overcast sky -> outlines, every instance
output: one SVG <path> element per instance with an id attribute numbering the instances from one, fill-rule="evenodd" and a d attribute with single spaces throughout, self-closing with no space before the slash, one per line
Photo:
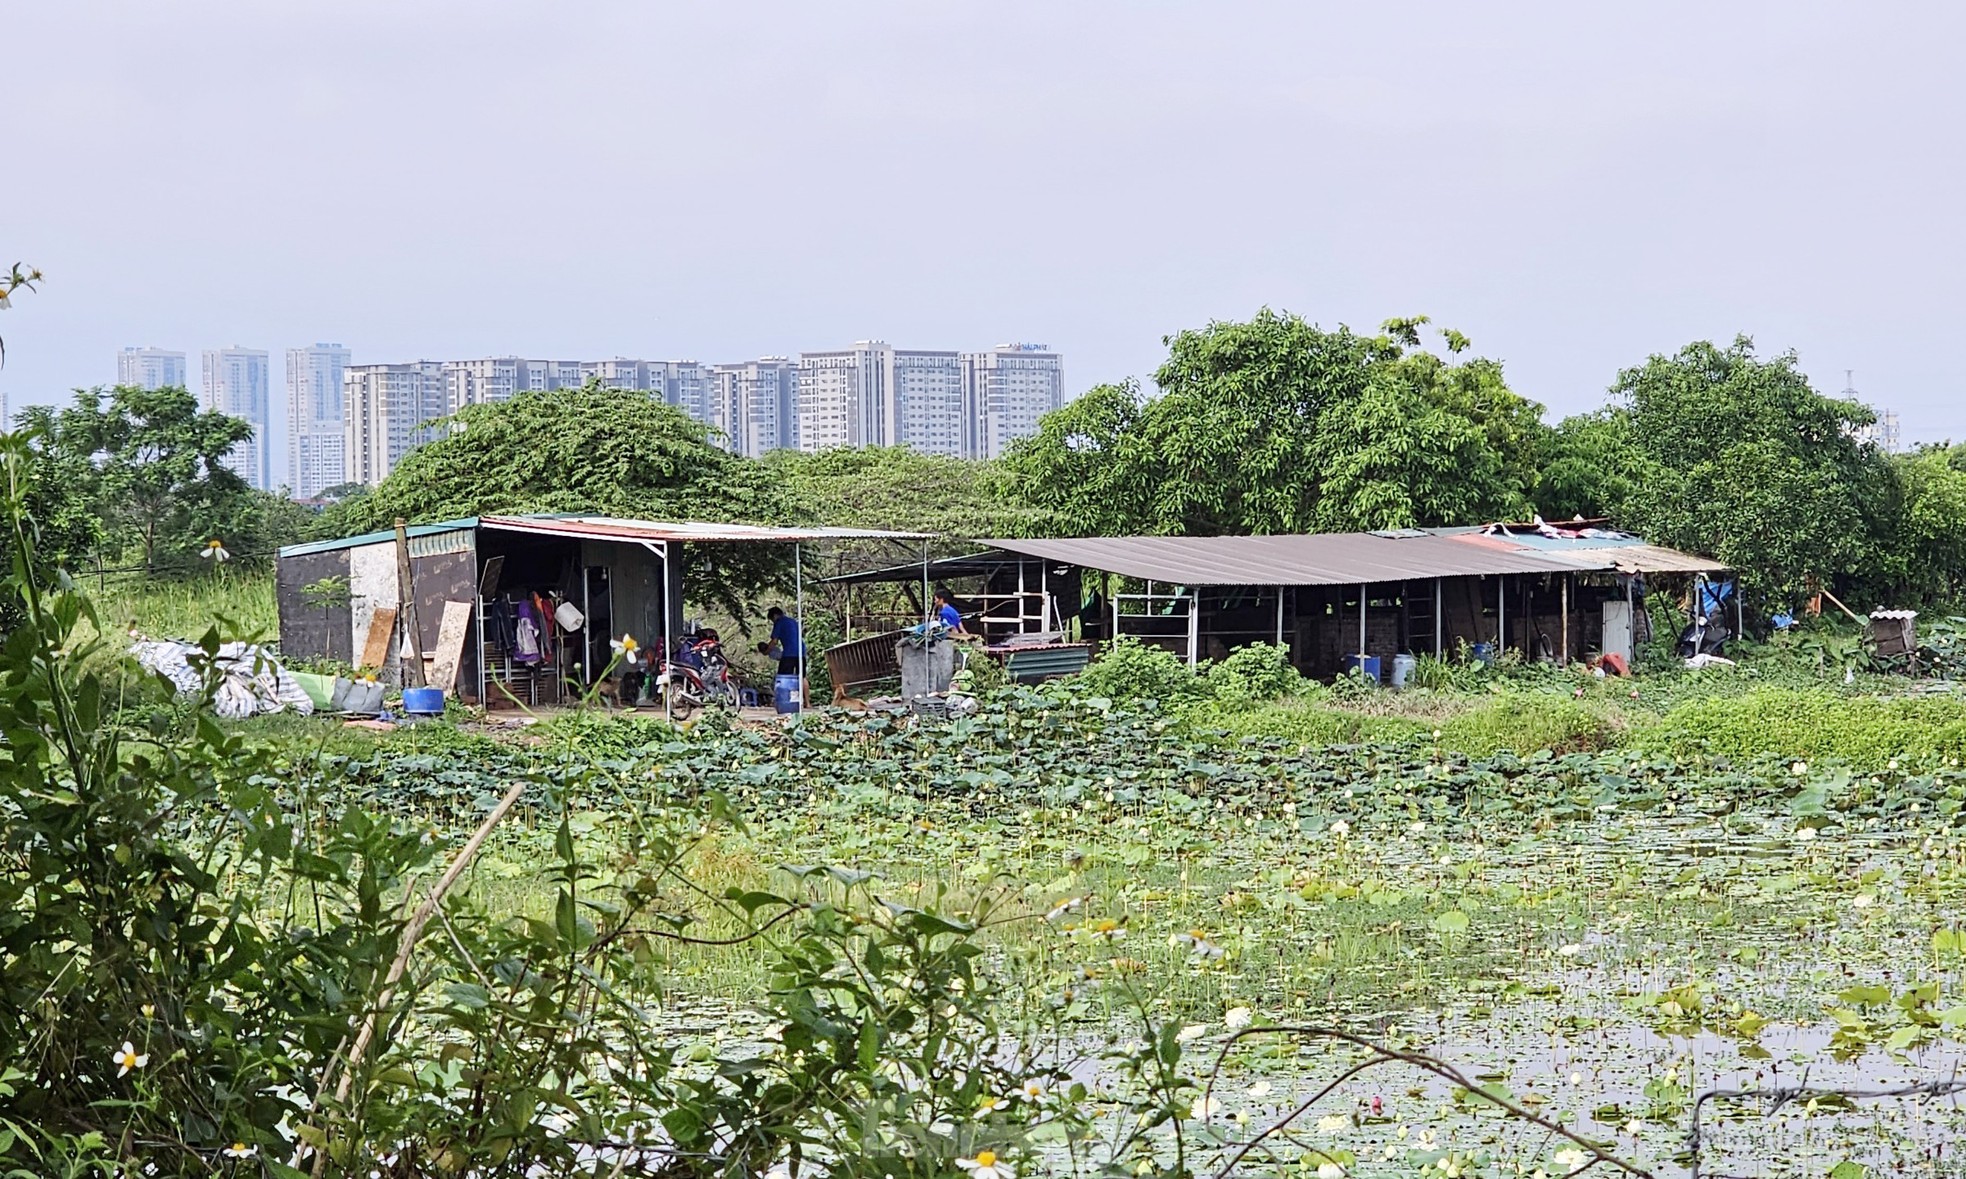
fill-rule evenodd
<path id="1" fill-rule="evenodd" d="M 1330 326 L 1421 313 L 1464 331 L 1554 416 L 1598 405 L 1618 369 L 1696 339 L 1751 334 L 1766 352 L 1794 349 L 1821 389 L 1842 389 L 1846 367 L 1868 401 L 1900 412 L 1907 438 L 1966 437 L 1954 337 L 1966 315 L 1962 132 L 1966 7 L 1955 3 L 1391 4 L 1063 2 L 678 4 L 396 0 L 145 2 L 21 0 L 0 7 L 8 79 L 0 110 L 0 255 L 41 266 L 48 282 L 0 319 L 9 354 L 0 382 L 15 406 L 114 379 L 117 347 L 150 343 L 187 352 L 195 387 L 199 349 L 236 342 L 270 351 L 278 407 L 283 349 L 323 339 L 350 345 L 358 362 L 494 355 L 738 359 L 873 339 L 932 349 L 1039 340 L 1064 352 L 1070 389 L 1152 373 L 1166 333 L 1275 306 Z"/>

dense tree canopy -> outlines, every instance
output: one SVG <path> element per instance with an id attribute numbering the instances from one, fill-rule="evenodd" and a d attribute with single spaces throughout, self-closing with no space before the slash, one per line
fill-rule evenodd
<path id="1" fill-rule="evenodd" d="M 396 517 L 423 522 L 485 514 L 567 512 L 651 519 L 781 523 L 795 519 L 792 502 L 760 463 L 735 456 L 714 444 L 713 429 L 642 393 L 589 383 L 585 387 L 522 393 L 504 402 L 470 406 L 443 422 L 444 436 L 409 453 L 371 493 L 345 499 L 324 511 L 318 528 L 326 535 L 343 535 L 388 527 Z M 739 597 L 788 580 L 789 558 L 768 546 L 688 546 L 688 576 L 704 593 L 735 610 Z"/>
<path id="2" fill-rule="evenodd" d="M 200 408 L 195 397 L 183 388 L 78 389 L 67 407 L 30 406 L 18 415 L 32 442 L 48 494 L 57 497 L 42 527 L 86 510 L 96 520 L 90 539 L 110 562 L 127 559 L 155 574 L 197 569 L 196 555 L 210 539 L 220 539 L 235 556 L 247 562 L 265 561 L 299 527 L 298 512 L 281 497 L 255 491 L 219 461 L 234 445 L 251 437 L 251 427 L 240 419 Z M 57 530 L 68 537 L 66 559 L 74 561 L 83 555 L 74 542 L 84 534 L 71 524 Z"/>
<path id="3" fill-rule="evenodd" d="M 1703 341 L 1622 372 L 1612 390 L 1615 405 L 1607 412 L 1569 420 L 1557 430 L 1542 485 L 1553 493 L 1546 506 L 1592 515 L 1606 515 L 1660 543 L 1709 554 L 1741 569 L 1749 582 L 1774 593 L 1791 593 L 1861 571 L 1872 559 L 1897 487 L 1889 462 L 1858 433 L 1875 418 L 1864 405 L 1815 392 L 1790 352 L 1767 360 L 1756 356 L 1752 341 L 1741 336 L 1725 349 Z"/>
<path id="4" fill-rule="evenodd" d="M 786 493 L 796 517 L 803 522 L 919 532 L 962 538 L 1041 535 L 1055 529 L 1055 521 L 1011 495 L 996 464 L 921 453 L 905 447 L 839 448 L 816 453 L 777 450 L 763 460 L 773 482 Z"/>
<path id="5" fill-rule="evenodd" d="M 643 393 L 590 384 L 585 387 L 522 393 L 504 402 L 469 406 L 441 423 L 445 436 L 410 452 L 372 493 L 347 499 L 324 512 L 326 526 L 352 532 L 385 527 L 396 517 L 425 521 L 492 513 L 579 512 L 658 519 L 700 519 L 745 522 L 782 522 L 791 516 L 790 504 L 757 463 L 748 463 L 713 444 L 711 428 Z"/>
<path id="6" fill-rule="evenodd" d="M 1016 445 L 1004 463 L 1013 486 L 1026 501 L 1055 515 L 1079 533 L 1233 534 L 1347 530 L 1481 521 L 1527 510 L 1540 408 L 1507 390 L 1498 363 L 1486 360 L 1458 362 L 1419 349 L 1422 318 L 1390 321 L 1380 336 L 1363 337 L 1342 326 L 1327 332 L 1295 316 L 1265 310 L 1246 323 L 1216 323 L 1169 338 L 1170 357 L 1155 376 L 1161 395 L 1144 399 L 1133 386 L 1104 386 L 1045 419 L 1038 434 Z M 1465 336 L 1442 333 L 1451 355 L 1466 349 Z"/>

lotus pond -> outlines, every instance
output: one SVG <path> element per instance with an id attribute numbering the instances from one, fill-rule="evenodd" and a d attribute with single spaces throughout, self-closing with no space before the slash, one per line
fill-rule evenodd
<path id="1" fill-rule="evenodd" d="M 1050 1076 L 1080 1080 L 1096 1105 L 1115 1047 L 1166 1035 L 1196 1082 L 1188 1129 L 1233 1148 L 1361 1062 L 1346 1046 L 1307 1035 L 1251 1031 L 1273 1025 L 1331 1027 L 1450 1062 L 1478 1084 L 1658 1175 L 1966 1174 L 1954 1153 L 1966 1120 L 1952 1098 L 1765 1097 L 1782 1086 L 1877 1089 L 1952 1079 L 1966 1053 L 1966 855 L 1959 840 L 1966 771 L 1943 760 L 1859 772 L 1768 752 L 1745 760 L 1608 752 L 1468 758 L 1427 739 L 1331 747 L 1204 733 L 1148 710 L 1014 692 L 969 719 L 815 712 L 788 729 L 700 726 L 687 734 L 636 720 L 567 722 L 533 744 L 425 736 L 323 761 L 322 787 L 397 812 L 448 838 L 470 825 L 520 767 L 560 758 L 589 776 L 571 826 L 586 855 L 604 862 L 620 837 L 613 809 L 622 802 L 690 811 L 726 798 L 742 822 L 702 826 L 688 856 L 704 891 L 780 889 L 829 868 L 831 886 L 981 922 L 986 962 L 1027 1027 L 1048 1028 Z M 1454 1083 L 1393 1063 L 1342 1082 L 1241 1160 L 1242 1173 L 1378 1175 L 1560 1175 L 1595 1164 L 1572 1143 L 1501 1112 Z M 769 937 L 722 946 L 748 929 L 743 911 L 711 909 L 652 955 L 666 1018 L 716 1051 L 766 1035 L 754 1006 L 772 984 Z M 520 915 L 552 905 L 535 878 L 545 827 L 514 819 L 469 879 L 478 900 Z M 1716 1088 L 1762 1094 L 1704 1104 L 1697 1161 L 1688 1143 L 1698 1095 Z"/>

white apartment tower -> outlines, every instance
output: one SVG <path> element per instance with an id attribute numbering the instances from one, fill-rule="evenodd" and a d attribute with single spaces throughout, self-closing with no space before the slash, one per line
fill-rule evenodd
<path id="1" fill-rule="evenodd" d="M 737 453 L 756 458 L 771 450 L 797 447 L 798 430 L 798 365 L 785 357 L 765 357 L 750 362 L 713 366 L 714 393 L 708 420 L 725 433 L 727 447 Z"/>
<path id="2" fill-rule="evenodd" d="M 202 356 L 204 408 L 244 420 L 252 426 L 253 436 L 235 446 L 222 461 L 252 487 L 264 490 L 271 488 L 268 352 L 235 346 L 204 351 Z"/>
<path id="3" fill-rule="evenodd" d="M 152 347 L 125 347 L 119 351 L 117 359 L 117 384 L 151 390 L 167 387 L 186 388 L 186 353 Z"/>
<path id="4" fill-rule="evenodd" d="M 859 341 L 846 351 L 801 353 L 798 372 L 797 446 L 813 452 L 839 446 L 909 446 L 924 453 L 962 455 L 963 378 L 960 354 L 953 351 L 898 350 L 881 341 Z"/>
<path id="5" fill-rule="evenodd" d="M 344 481 L 345 457 L 345 428 L 343 398 L 344 374 L 351 357 L 350 350 L 338 344 L 317 343 L 309 347 L 289 349 L 286 354 L 288 484 L 290 495 L 307 500 Z"/>
<path id="6" fill-rule="evenodd" d="M 1015 343 L 962 355 L 963 455 L 968 458 L 993 459 L 1001 456 L 1012 441 L 1036 433 L 1040 417 L 1063 406 L 1064 396 L 1062 358 L 1043 344 Z"/>
<path id="7" fill-rule="evenodd" d="M 344 373 L 344 480 L 373 486 L 383 480 L 407 452 L 436 436 L 429 423 L 446 415 L 449 408 L 444 363 L 421 361 L 401 364 L 349 365 Z"/>

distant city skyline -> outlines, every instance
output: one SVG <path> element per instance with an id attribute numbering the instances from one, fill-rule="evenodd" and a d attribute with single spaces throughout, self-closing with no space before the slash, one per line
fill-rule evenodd
<path id="1" fill-rule="evenodd" d="M 729 363 L 628 358 L 576 361 L 505 356 L 461 360 L 350 364 L 344 370 L 344 481 L 372 484 L 383 480 L 408 451 L 433 437 L 427 421 L 472 405 L 502 402 L 523 391 L 568 388 L 592 381 L 653 396 L 716 428 L 728 449 L 754 458 L 779 447 L 816 451 L 843 446 L 906 446 L 925 453 L 977 459 L 997 458 L 1012 441 L 1034 431 L 1039 417 L 1064 403 L 1063 356 L 1043 344 L 1009 343 L 978 351 L 900 349 L 879 340 L 862 340 L 843 350 L 801 352 Z"/>
<path id="2" fill-rule="evenodd" d="M 879 340 L 863 340 L 842 351 L 809 351 L 721 363 L 634 359 L 548 360 L 511 356 L 356 365 L 354 348 L 329 342 L 284 349 L 284 397 L 276 403 L 251 381 L 272 382 L 266 352 L 238 347 L 203 350 L 200 401 L 207 408 L 223 406 L 255 427 L 255 439 L 226 461 L 252 484 L 307 500 L 342 482 L 376 482 L 430 432 L 400 419 L 406 414 L 448 415 L 467 405 L 504 400 L 519 391 L 563 388 L 595 379 L 614 387 L 647 391 L 722 431 L 731 450 L 753 457 L 778 448 L 822 449 L 840 445 L 907 445 L 928 453 L 974 458 L 998 458 L 1012 440 L 1034 431 L 1038 417 L 1067 400 L 1061 354 L 1044 344 L 1007 343 L 976 351 L 896 349 Z M 191 387 L 185 376 L 187 353 L 154 346 L 124 346 L 117 351 L 117 384 Z M 803 371 L 814 406 L 802 408 L 798 395 Z M 852 430 L 834 429 L 850 409 L 858 423 Z M 356 369 L 361 369 L 361 399 L 350 401 Z"/>

